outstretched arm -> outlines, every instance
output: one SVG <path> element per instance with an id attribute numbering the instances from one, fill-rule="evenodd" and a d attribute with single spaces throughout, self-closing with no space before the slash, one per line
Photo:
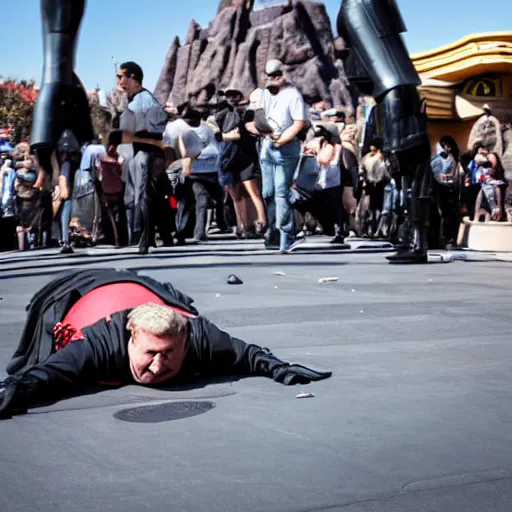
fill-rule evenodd
<path id="1" fill-rule="evenodd" d="M 244 375 L 265 376 L 287 385 L 303 384 L 331 377 L 331 372 L 321 372 L 296 364 L 290 364 L 279 359 L 272 354 L 270 350 L 253 344 L 248 344 L 241 340 L 231 336 L 220 329 L 203 317 L 191 320 L 191 342 L 198 355 L 201 375 Z"/>
<path id="2" fill-rule="evenodd" d="M 30 407 L 36 404 L 63 398 L 70 395 L 77 387 L 80 381 L 86 381 L 86 375 L 90 375 L 96 361 L 90 350 L 90 343 L 86 340 L 80 340 L 71 343 L 58 352 L 52 355 L 47 361 L 32 368 L 19 375 L 8 377 L 5 381 L 0 383 L 0 419 L 8 418 L 17 413 L 24 412 Z"/>
<path id="3" fill-rule="evenodd" d="M 85 338 L 68 344 L 61 350 L 53 354 L 43 363 L 37 365 L 16 376 L 10 377 L 0 384 L 0 419 L 11 416 L 13 412 L 22 411 L 38 403 L 60 399 L 70 395 L 82 386 L 92 385 L 102 380 L 112 380 L 119 376 L 127 360 L 125 334 L 124 330 L 126 313 L 113 314 L 113 321 L 101 320 L 89 328 L 84 329 Z"/>

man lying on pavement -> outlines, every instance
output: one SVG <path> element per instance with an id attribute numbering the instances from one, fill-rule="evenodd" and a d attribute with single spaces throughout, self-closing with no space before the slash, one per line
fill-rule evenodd
<path id="1" fill-rule="evenodd" d="M 9 377 L 0 384 L 0 418 L 5 419 L 26 412 L 29 407 L 61 399 L 101 382 L 116 385 L 136 384 L 151 386 L 180 382 L 186 379 L 234 375 L 266 376 L 286 385 L 303 384 L 328 378 L 332 373 L 318 371 L 296 364 L 289 364 L 275 357 L 269 350 L 233 337 L 222 331 L 204 317 L 196 316 L 185 310 L 165 303 L 146 302 L 138 306 L 111 314 L 91 325 L 77 329 L 72 325 L 57 321 L 53 338 L 54 348 L 48 358 Z M 136 276 L 140 283 L 148 279 L 148 288 L 157 283 L 143 276 Z M 101 303 L 102 311 L 108 311 L 108 305 L 104 299 Z M 96 289 L 108 291 L 110 284 Z M 92 307 L 83 302 L 83 308 Z"/>

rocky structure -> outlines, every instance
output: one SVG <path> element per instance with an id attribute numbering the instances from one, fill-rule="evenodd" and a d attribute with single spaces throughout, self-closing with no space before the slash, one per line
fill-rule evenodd
<path id="1" fill-rule="evenodd" d="M 170 101 L 176 105 L 189 101 L 198 104 L 209 103 L 219 90 L 234 88 L 240 90 L 247 96 L 256 88 L 264 84 L 264 63 L 269 59 L 280 59 L 286 66 L 287 75 L 310 101 L 328 100 L 336 107 L 352 111 L 352 103 L 348 84 L 332 33 L 330 20 L 322 1 L 316 0 L 288 0 L 279 5 L 254 11 L 254 0 L 222 0 L 216 17 L 205 30 L 192 20 L 186 40 L 182 46 L 177 37 L 172 43 L 155 90 L 155 96 L 163 103 Z"/>

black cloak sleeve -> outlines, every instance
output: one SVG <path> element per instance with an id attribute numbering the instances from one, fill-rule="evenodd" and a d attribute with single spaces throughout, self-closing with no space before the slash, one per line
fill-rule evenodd
<path id="1" fill-rule="evenodd" d="M 37 378 L 47 383 L 53 392 L 71 393 L 79 385 L 90 385 L 100 381 L 116 382 L 125 380 L 126 373 L 129 368 L 128 360 L 127 345 L 130 335 L 126 328 L 127 318 L 129 311 L 125 311 L 113 315 L 109 320 L 103 319 L 88 327 L 83 329 L 84 339 L 70 343 L 61 350 L 51 355 L 44 363 L 34 366 L 23 374 Z"/>
<path id="2" fill-rule="evenodd" d="M 130 378 L 127 345 L 130 336 L 126 329 L 128 310 L 112 315 L 111 321 L 101 320 L 89 327 L 83 329 L 84 339 L 72 342 L 59 351 L 51 355 L 45 362 L 36 365 L 15 376 L 10 377 L 0 384 L 0 396 L 0 419 L 3 414 L 9 416 L 18 410 L 23 413 L 28 407 L 36 404 L 60 399 L 69 396 L 79 388 L 90 386 L 102 381 L 117 383 L 124 383 Z"/>
<path id="3" fill-rule="evenodd" d="M 286 385 L 302 384 L 325 379 L 330 377 L 333 373 L 314 370 L 299 364 L 290 364 L 279 359 L 272 354 L 269 349 L 245 342 L 228 334 L 220 329 L 203 317 L 199 317 L 190 320 L 189 352 L 185 360 L 182 374 L 195 373 L 204 376 L 243 375 L 265 376 Z"/>

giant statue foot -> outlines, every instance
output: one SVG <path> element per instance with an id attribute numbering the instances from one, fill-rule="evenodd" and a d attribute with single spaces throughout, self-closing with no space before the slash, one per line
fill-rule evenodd
<path id="1" fill-rule="evenodd" d="M 428 262 L 428 255 L 426 251 L 403 250 L 398 250 L 395 254 L 385 257 L 392 264 L 424 264 Z"/>

